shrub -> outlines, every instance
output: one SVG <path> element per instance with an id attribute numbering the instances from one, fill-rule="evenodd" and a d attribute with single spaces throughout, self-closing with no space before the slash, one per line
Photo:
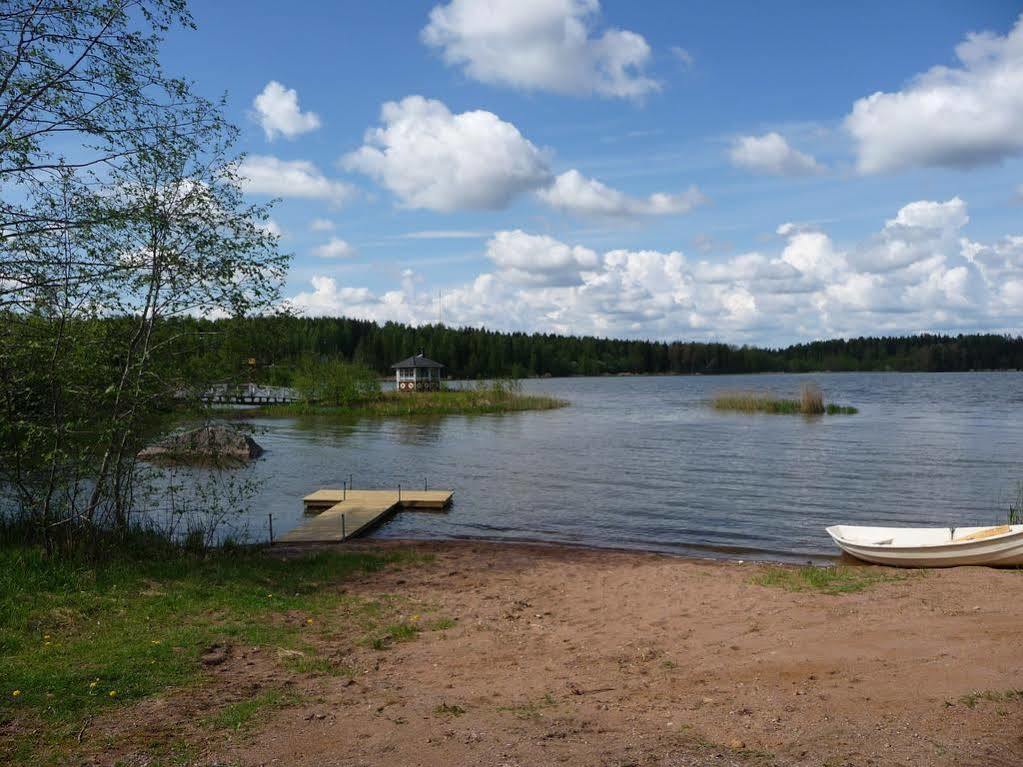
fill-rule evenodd
<path id="1" fill-rule="evenodd" d="M 327 360 L 305 360 L 294 374 L 294 387 L 305 401 L 337 407 L 350 406 L 379 398 L 381 390 L 378 378 L 372 370 L 364 366 L 335 358 Z"/>

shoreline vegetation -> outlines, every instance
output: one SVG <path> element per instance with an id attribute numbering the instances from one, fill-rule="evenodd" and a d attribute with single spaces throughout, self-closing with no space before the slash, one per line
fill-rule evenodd
<path id="1" fill-rule="evenodd" d="M 711 403 L 716 410 L 750 413 L 785 414 L 799 414 L 808 416 L 831 415 L 850 415 L 858 413 L 858 408 L 851 406 L 824 402 L 823 392 L 815 384 L 803 384 L 799 399 L 786 399 L 765 391 L 730 391 L 718 393 Z"/>
<path id="2" fill-rule="evenodd" d="M 470 415 L 558 409 L 569 404 L 566 400 L 540 394 L 523 394 L 514 387 L 501 384 L 492 384 L 463 389 L 442 389 L 438 391 L 409 393 L 381 392 L 377 396 L 340 405 L 303 402 L 260 406 L 245 413 L 266 416 L 337 415 L 389 417 L 436 415 Z"/>
<path id="3" fill-rule="evenodd" d="M 294 373 L 292 384 L 299 396 L 299 401 L 294 403 L 265 405 L 247 413 L 274 416 L 307 415 L 363 415 L 379 417 L 460 414 L 484 414 L 560 408 L 567 405 L 567 401 L 541 394 L 524 394 L 517 380 L 494 380 L 456 388 L 443 385 L 438 391 L 403 392 L 382 390 L 380 378 L 368 367 L 338 359 L 312 359 L 306 358 Z"/>

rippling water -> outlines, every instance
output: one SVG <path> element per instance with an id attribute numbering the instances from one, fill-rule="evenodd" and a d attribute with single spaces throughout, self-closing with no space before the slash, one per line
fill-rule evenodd
<path id="1" fill-rule="evenodd" d="M 1023 477 L 1023 373 L 973 373 L 969 374 L 835 374 L 722 377 L 641 377 L 549 379 L 525 382 L 524 389 L 566 398 L 572 406 L 556 411 L 485 416 L 343 421 L 329 418 L 259 419 L 257 439 L 268 453 L 242 473 L 264 481 L 250 508 L 249 534 L 265 538 L 268 512 L 278 534 L 302 522 L 301 496 L 317 488 L 338 487 L 350 474 L 359 488 L 421 487 L 426 477 L 431 487 L 454 489 L 456 502 L 447 513 L 400 513 L 372 534 L 379 537 L 469 537 L 528 540 L 796 561 L 829 557 L 835 553 L 823 527 L 837 523 L 960 526 L 1004 522 L 1012 486 Z M 816 381 L 829 401 L 858 406 L 859 415 L 816 418 L 719 413 L 706 404 L 717 390 L 757 388 L 795 397 L 803 381 Z"/>

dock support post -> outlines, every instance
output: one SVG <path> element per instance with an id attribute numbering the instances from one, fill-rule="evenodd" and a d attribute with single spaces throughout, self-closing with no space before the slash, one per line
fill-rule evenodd
<path id="1" fill-rule="evenodd" d="M 354 489 L 353 479 L 353 475 L 351 474 L 350 474 L 348 486 Z"/>
<path id="2" fill-rule="evenodd" d="M 340 515 L 341 519 L 341 524 L 342 534 L 341 541 L 343 542 L 346 538 L 346 533 L 345 514 L 343 513 Z"/>
<path id="3" fill-rule="evenodd" d="M 401 486 L 402 485 L 398 484 L 398 501 L 400 505 L 401 499 Z"/>
<path id="4" fill-rule="evenodd" d="M 426 477 L 424 477 L 424 492 L 427 491 L 428 491 L 428 481 Z"/>
<path id="5" fill-rule="evenodd" d="M 268 513 L 269 529 L 269 541 L 272 546 L 274 542 L 273 526 L 272 513 Z"/>
<path id="6" fill-rule="evenodd" d="M 347 485 L 347 481 L 343 479 L 343 496 L 342 501 L 346 500 Z"/>

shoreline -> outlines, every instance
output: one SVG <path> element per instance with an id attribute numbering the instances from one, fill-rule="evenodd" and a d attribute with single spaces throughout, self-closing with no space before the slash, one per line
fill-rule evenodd
<path id="1" fill-rule="evenodd" d="M 347 650 L 346 662 L 361 670 L 354 685 L 343 681 L 316 687 L 321 701 L 278 713 L 248 741 L 215 752 L 246 766 L 278 761 L 311 767 L 325 762 L 440 767 L 451 764 L 613 764 L 746 765 L 897 764 L 907 767 L 1016 764 L 1023 759 L 1023 738 L 1005 723 L 1023 713 L 1023 666 L 1013 641 L 1023 616 L 1023 574 L 980 567 L 910 572 L 868 565 L 854 569 L 868 578 L 849 592 L 828 591 L 768 577 L 801 569 L 772 563 L 726 561 L 629 550 L 512 542 L 367 539 L 339 547 L 363 552 L 409 550 L 432 561 L 413 570 L 383 571 L 347 587 L 348 596 L 376 599 L 388 594 L 406 604 L 407 620 L 443 618 L 450 627 L 395 646 L 385 654 Z M 317 720 L 337 715 L 338 729 Z"/>
<path id="2" fill-rule="evenodd" d="M 110 668 L 67 673 L 48 658 L 54 652 L 89 658 L 100 621 L 28 628 L 21 668 L 32 706 L 43 706 L 58 682 L 88 703 L 83 715 L 50 726 L 29 708 L 0 725 L 0 753 L 45 761 L 105 766 L 140 764 L 437 767 L 452 765 L 675 765 L 689 767 L 818 767 L 823 764 L 953 767 L 1023 764 L 1023 736 L 1008 723 L 1023 720 L 1023 665 L 1017 642 L 1023 618 L 1023 572 L 975 567 L 912 571 L 876 566 L 825 568 L 536 542 L 366 538 L 339 544 L 281 545 L 224 559 L 202 557 L 158 564 L 127 577 L 121 564 L 115 588 L 85 591 L 85 605 L 109 604 L 104 620 L 122 622 L 97 636 L 117 649 Z M 45 604 L 67 606 L 60 588 L 39 593 Z M 142 694 L 128 694 L 155 674 L 165 680 Z M 76 688 L 95 684 L 101 685 L 98 701 Z M 179 670 L 167 677 L 151 663 L 171 663 Z M 51 676 L 42 678 L 32 652 Z M 115 683 L 123 663 L 132 667 Z"/>
<path id="3" fill-rule="evenodd" d="M 691 563 L 716 563 L 728 565 L 752 565 L 798 567 L 810 565 L 819 567 L 844 566 L 882 567 L 852 557 L 840 551 L 832 555 L 805 555 L 794 554 L 788 559 L 774 559 L 762 557 L 767 552 L 750 550 L 750 556 L 743 556 L 737 552 L 730 552 L 728 547 L 705 547 L 707 552 L 719 551 L 721 555 L 695 553 L 623 546 L 607 546 L 559 541 L 546 541 L 522 538 L 499 538 L 460 536 L 445 537 L 381 537 L 372 533 L 341 543 L 318 543 L 296 544 L 274 543 L 265 549 L 271 555 L 276 551 L 292 551 L 296 553 L 315 551 L 367 551 L 400 549 L 409 547 L 445 549 L 483 545 L 549 552 L 563 549 L 566 555 L 574 552 L 599 554 L 604 553 L 660 557 Z"/>

